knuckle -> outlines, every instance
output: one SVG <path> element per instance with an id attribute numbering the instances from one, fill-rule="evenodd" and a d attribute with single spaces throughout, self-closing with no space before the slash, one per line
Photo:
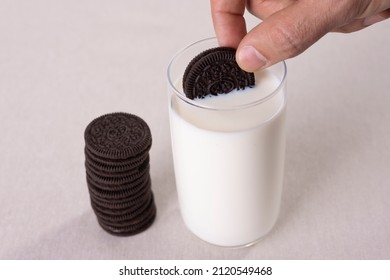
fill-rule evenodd
<path id="1" fill-rule="evenodd" d="M 295 56 L 303 52 L 307 47 L 304 43 L 304 36 L 302 30 L 297 26 L 291 23 L 288 22 L 281 24 L 275 26 L 271 33 L 273 44 L 276 46 L 280 46 L 278 49 L 286 55 L 289 56 Z"/>

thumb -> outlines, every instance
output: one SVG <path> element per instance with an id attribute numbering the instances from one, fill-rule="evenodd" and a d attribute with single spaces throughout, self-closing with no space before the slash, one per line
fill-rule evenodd
<path id="1" fill-rule="evenodd" d="M 242 40 L 237 49 L 236 59 L 240 67 L 248 72 L 252 72 L 264 68 L 281 61 L 295 56 L 301 53 L 332 29 L 338 23 L 325 13 L 323 13 L 321 7 L 317 4 L 311 7 L 303 1 L 298 1 L 293 4 L 271 15 L 247 34 Z M 330 10 L 329 8 L 324 10 Z"/>

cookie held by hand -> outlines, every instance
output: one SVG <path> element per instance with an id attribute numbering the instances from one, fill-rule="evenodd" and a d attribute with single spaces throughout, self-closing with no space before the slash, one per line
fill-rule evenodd
<path id="1" fill-rule="evenodd" d="M 186 69 L 183 76 L 183 90 L 187 98 L 193 99 L 198 98 L 203 98 L 208 95 L 212 95 L 225 94 L 235 90 L 243 89 L 247 87 L 251 87 L 255 85 L 255 78 L 253 73 L 246 72 L 239 67 L 235 58 L 236 49 L 225 47 L 217 47 L 204 51 L 191 60 Z"/>

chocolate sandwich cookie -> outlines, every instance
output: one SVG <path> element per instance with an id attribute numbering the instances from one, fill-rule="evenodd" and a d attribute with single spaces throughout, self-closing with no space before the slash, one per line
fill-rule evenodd
<path id="1" fill-rule="evenodd" d="M 150 191 L 151 183 L 150 176 L 140 179 L 136 184 L 132 185 L 127 188 L 115 189 L 108 190 L 106 189 L 102 189 L 100 185 L 97 184 L 93 181 L 87 179 L 87 183 L 90 194 L 93 198 L 101 201 L 118 203 L 119 202 L 129 201 L 137 198 L 139 194 L 143 193 L 145 191 Z"/>
<path id="2" fill-rule="evenodd" d="M 100 198 L 92 197 L 90 198 L 91 202 L 91 204 L 104 212 L 105 210 L 110 211 L 121 210 L 130 209 L 134 207 L 139 203 L 144 203 L 144 201 L 147 196 L 150 192 L 150 189 L 149 189 L 139 195 L 135 200 L 132 198 L 117 202 L 118 201 L 109 201 L 98 199 Z"/>
<path id="3" fill-rule="evenodd" d="M 151 147 L 151 145 L 147 147 L 145 151 L 143 151 L 138 154 L 133 155 L 123 158 L 117 158 L 119 159 L 112 158 L 108 158 L 94 154 L 95 153 L 89 149 L 88 146 L 85 146 L 85 155 L 90 158 L 97 162 L 105 164 L 112 166 L 120 166 L 125 164 L 129 164 L 130 165 L 134 164 L 143 158 L 147 155 Z"/>
<path id="4" fill-rule="evenodd" d="M 137 193 L 139 189 L 145 189 L 145 185 L 149 183 L 150 179 L 150 174 L 147 173 L 135 180 L 129 183 L 112 185 L 99 183 L 93 180 L 87 173 L 86 179 L 89 186 L 97 191 L 97 193 L 101 193 L 108 192 L 106 193 L 120 192 L 124 192 L 124 191 L 128 192 L 133 195 L 133 194 Z"/>
<path id="5" fill-rule="evenodd" d="M 186 69 L 183 76 L 183 90 L 186 96 L 191 99 L 199 98 L 203 98 L 208 95 L 226 94 L 236 89 L 243 89 L 246 87 L 250 87 L 255 85 L 255 79 L 254 74 L 245 71 L 240 68 L 237 63 L 235 57 L 236 49 L 225 47 L 217 47 L 204 51 L 191 60 Z"/>
<path id="6" fill-rule="evenodd" d="M 106 175 L 104 176 L 100 174 L 95 173 L 92 169 L 88 168 L 86 168 L 87 175 L 95 182 L 99 184 L 108 185 L 119 185 L 130 184 L 140 178 L 147 175 L 149 173 L 150 169 L 150 164 L 148 163 L 139 168 L 130 172 L 126 172 L 124 176 L 118 176 L 114 174 L 110 175 Z"/>
<path id="7" fill-rule="evenodd" d="M 150 205 L 153 201 L 153 195 L 149 193 L 147 197 L 141 202 L 136 204 L 131 207 L 125 209 L 117 210 L 104 209 L 97 207 L 93 204 L 92 205 L 93 209 L 98 217 L 102 219 L 102 220 L 106 220 L 110 222 L 118 222 L 118 223 L 122 222 L 133 221 L 137 217 L 147 211 L 147 209 L 151 207 Z"/>
<path id="8" fill-rule="evenodd" d="M 122 215 L 127 213 L 131 213 L 135 211 L 140 208 L 147 203 L 150 198 L 152 194 L 149 190 L 148 192 L 147 192 L 143 195 L 139 197 L 135 200 L 129 201 L 126 203 L 122 203 L 105 205 L 98 202 L 95 202 L 92 198 L 91 201 L 91 205 L 94 210 L 101 213 L 109 215 Z"/>
<path id="9" fill-rule="evenodd" d="M 104 229 L 107 232 L 113 235 L 120 236 L 130 236 L 138 234 L 148 229 L 153 223 L 155 219 L 156 215 L 156 209 L 154 209 L 154 212 L 148 217 L 144 218 L 141 222 L 136 225 L 130 226 L 114 226 L 105 224 L 104 222 L 98 219 L 97 219 L 99 224 L 103 230 Z"/>
<path id="10" fill-rule="evenodd" d="M 137 234 L 144 231 L 150 227 L 153 223 L 155 219 L 156 215 L 156 209 L 153 199 L 151 204 L 150 202 L 149 208 L 142 214 L 144 215 L 140 215 L 135 219 L 134 219 L 129 223 L 119 223 L 106 221 L 102 219 L 97 216 L 98 222 L 103 229 L 109 233 L 114 235 L 123 236 L 129 236 Z"/>
<path id="11" fill-rule="evenodd" d="M 128 113 L 113 113 L 104 115 L 93 120 L 87 127 L 84 134 L 86 148 L 95 155 L 103 158 L 117 160 L 136 156 L 148 151 L 150 149 L 152 142 L 151 133 L 149 128 L 145 121 L 139 117 Z"/>
<path id="12" fill-rule="evenodd" d="M 118 216 L 101 215 L 100 213 L 95 213 L 98 220 L 102 222 L 106 225 L 119 227 L 123 227 L 136 226 L 143 222 L 146 219 L 151 216 L 152 216 L 155 211 L 155 206 L 153 196 L 152 198 L 147 205 L 146 204 L 143 208 L 138 211 L 134 212 L 134 214 L 129 214 L 122 216 L 124 217 Z"/>
<path id="13" fill-rule="evenodd" d="M 143 170 L 149 166 L 149 158 L 147 157 L 143 162 L 139 162 L 139 165 L 135 166 L 127 166 L 126 170 L 124 166 L 121 168 L 114 168 L 110 169 L 109 167 L 105 166 L 100 166 L 95 164 L 90 161 L 86 160 L 85 162 L 86 170 L 89 170 L 91 174 L 92 173 L 104 178 L 113 178 L 117 179 L 131 177 L 143 172 Z"/>
<path id="14" fill-rule="evenodd" d="M 98 157 L 92 154 L 85 148 L 85 154 L 86 162 L 94 168 L 100 170 L 110 173 L 114 173 L 125 172 L 133 169 L 139 166 L 146 161 L 149 161 L 149 153 L 144 153 L 136 157 L 132 157 L 126 160 L 114 161 L 109 160 Z"/>
<path id="15" fill-rule="evenodd" d="M 110 199 L 98 197 L 98 196 L 91 195 L 90 197 L 91 203 L 92 204 L 100 209 L 105 210 L 109 209 L 113 211 L 126 209 L 134 207 L 139 203 L 143 203 L 145 199 L 151 193 L 151 187 L 150 189 L 151 184 L 147 184 L 146 188 L 140 189 L 140 191 L 130 196 L 119 199 L 114 199 L 110 198 Z"/>

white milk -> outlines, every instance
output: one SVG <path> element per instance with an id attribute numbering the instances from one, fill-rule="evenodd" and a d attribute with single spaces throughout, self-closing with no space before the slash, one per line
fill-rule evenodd
<path id="1" fill-rule="evenodd" d="M 234 110 L 230 110 L 232 106 L 241 106 L 266 97 L 280 85 L 280 81 L 270 73 L 263 72 L 256 75 L 256 87 L 227 94 L 195 100 L 198 105 L 209 107 L 217 107 L 222 110 L 203 109 L 184 102 L 174 94 L 171 95 L 170 106 L 170 114 L 172 145 L 177 189 L 181 212 L 184 222 L 191 231 L 205 241 L 222 246 L 240 246 L 253 243 L 269 232 L 275 223 L 279 212 L 282 188 L 285 142 L 285 95 L 280 91 L 260 104 Z"/>

